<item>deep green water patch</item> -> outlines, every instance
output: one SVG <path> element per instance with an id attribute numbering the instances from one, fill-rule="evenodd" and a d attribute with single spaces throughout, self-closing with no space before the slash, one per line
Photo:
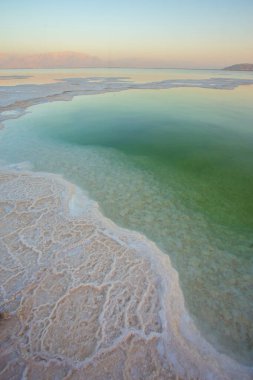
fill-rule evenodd
<path id="1" fill-rule="evenodd" d="M 97 201 L 105 214 L 120 225 L 142 232 L 169 254 L 178 272 L 188 308 L 205 336 L 222 351 L 249 365 L 252 361 L 253 333 L 252 329 L 253 311 L 252 277 L 253 233 L 253 90 L 240 88 L 233 91 L 194 89 L 183 89 L 144 91 L 139 90 L 76 98 L 70 102 L 62 102 L 32 107 L 29 113 L 19 119 L 6 122 L 7 127 L 0 133 L 0 159 L 10 162 L 30 161 L 34 165 L 34 169 L 60 173 L 89 192 L 90 196 Z"/>
<path id="2" fill-rule="evenodd" d="M 230 97 L 232 103 L 211 103 L 214 95 L 202 90 L 176 90 L 170 91 L 129 92 L 120 94 L 104 95 L 94 98 L 76 101 L 77 112 L 74 106 L 69 113 L 69 106 L 63 118 L 59 114 L 52 121 L 53 125 L 47 125 L 41 130 L 41 138 L 45 137 L 66 143 L 85 146 L 92 145 L 114 148 L 125 153 L 139 166 L 147 170 L 151 170 L 159 182 L 167 186 L 187 186 L 187 191 L 182 198 L 185 205 L 206 214 L 215 222 L 238 228 L 253 229 L 253 130 L 251 109 L 246 107 L 242 111 L 240 103 L 236 108 L 236 97 L 227 92 L 226 96 Z M 216 91 L 217 96 L 222 101 L 220 94 Z"/>

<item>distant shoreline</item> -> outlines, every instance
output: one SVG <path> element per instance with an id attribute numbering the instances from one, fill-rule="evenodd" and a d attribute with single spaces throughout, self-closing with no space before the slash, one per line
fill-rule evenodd
<path id="1" fill-rule="evenodd" d="M 41 67 L 36 67 L 32 68 L 28 67 L 4 68 L 0 67 L 0 71 L 13 70 L 57 70 L 61 69 L 65 70 L 86 69 L 115 69 L 140 70 L 183 70 L 204 71 L 222 71 L 226 69 L 222 68 L 199 68 L 179 67 L 181 68 L 173 67 L 132 67 L 110 66 L 98 66 L 100 67 L 92 66 L 78 66 L 76 67 L 49 67 L 45 68 Z"/>

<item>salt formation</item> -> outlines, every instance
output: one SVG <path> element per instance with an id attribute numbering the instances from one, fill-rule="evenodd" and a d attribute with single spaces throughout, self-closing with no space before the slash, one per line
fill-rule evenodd
<path id="1" fill-rule="evenodd" d="M 242 85 L 253 85 L 253 80 L 249 79 L 229 78 L 211 78 L 199 80 L 193 79 L 164 80 L 155 82 L 137 83 L 131 81 L 128 77 L 91 77 L 89 78 L 65 78 L 53 83 L 46 83 L 38 85 L 32 84 L 27 84 L 12 86 L 0 86 L 0 123 L 6 120 L 18 118 L 23 115 L 28 107 L 38 104 L 59 101 L 67 101 L 71 100 L 76 96 L 101 94 L 111 92 L 125 91 L 130 89 L 134 90 L 143 89 L 161 89 L 182 88 L 186 87 L 191 88 L 204 88 L 222 90 L 232 90 Z"/>
<path id="2" fill-rule="evenodd" d="M 119 228 L 100 214 L 96 204 L 83 195 L 79 189 L 56 176 L 2 169 L 0 173 L 0 250 L 1 306 L 2 318 L 0 322 L 0 379 L 63 379 L 67 380 L 144 379 L 251 379 L 253 374 L 249 369 L 216 352 L 199 334 L 185 309 L 176 271 L 171 267 L 169 258 L 158 250 L 155 245 L 139 234 Z"/>

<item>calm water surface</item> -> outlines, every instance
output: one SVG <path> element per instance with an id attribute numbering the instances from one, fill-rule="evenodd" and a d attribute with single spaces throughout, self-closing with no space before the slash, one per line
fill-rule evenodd
<path id="1" fill-rule="evenodd" d="M 61 174 L 87 191 L 93 199 L 97 200 L 104 214 L 120 225 L 142 232 L 156 243 L 171 257 L 173 265 L 177 270 L 188 308 L 202 332 L 221 352 L 225 352 L 244 363 L 250 364 L 253 360 L 253 281 L 253 110 L 253 86 L 245 86 L 232 91 L 202 89 L 136 90 L 92 96 L 77 97 L 73 101 L 47 104 L 31 107 L 26 115 L 19 119 L 6 122 L 6 128 L 0 132 L 0 159 L 10 163 L 28 161 L 32 163 L 34 170 L 42 170 Z M 173 78 L 242 77 L 253 77 L 253 74 L 201 71 L 138 70 L 131 73 L 134 80 L 157 80 Z M 66 77 L 66 73 L 57 72 Z M 82 76 L 74 71 L 75 76 Z"/>

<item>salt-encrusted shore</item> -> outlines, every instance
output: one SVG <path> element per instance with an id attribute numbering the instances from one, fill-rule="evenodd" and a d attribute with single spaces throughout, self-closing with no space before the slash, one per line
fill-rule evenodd
<path id="1" fill-rule="evenodd" d="M 142 235 L 118 227 L 112 222 L 101 215 L 95 202 L 91 201 L 75 186 L 54 175 L 28 172 L 22 167 L 1 167 L 0 172 L 0 291 L 1 295 L 0 348 L 0 379 L 116 379 L 253 379 L 253 369 L 242 366 L 226 356 L 218 353 L 199 333 L 186 310 L 176 271 L 171 266 L 169 258 Z M 236 79 L 180 80 L 136 84 L 123 78 L 69 78 L 56 83 L 34 85 L 0 86 L 0 130 L 5 120 L 22 116 L 28 107 L 37 104 L 62 100 L 70 100 L 76 95 L 97 94 L 135 89 L 162 89 L 180 87 L 199 87 L 231 90 L 240 85 L 252 85 L 253 81 Z"/>
<path id="2" fill-rule="evenodd" d="M 177 273 L 172 267 L 168 256 L 162 253 L 156 246 L 141 234 L 120 228 L 101 214 L 96 203 L 90 200 L 75 186 L 55 175 L 25 171 L 23 166 L 0 168 L 0 242 L 1 310 L 3 318 L 0 323 L 0 379 L 85 379 L 89 380 L 100 379 L 209 379 L 253 379 L 253 370 L 240 365 L 228 357 L 217 352 L 200 334 L 186 311 Z"/>
<path id="3" fill-rule="evenodd" d="M 133 82 L 127 78 L 121 77 L 114 77 L 102 78 L 92 77 L 90 78 L 70 78 L 62 79 L 58 82 L 54 83 L 40 84 L 25 84 L 13 86 L 0 86 L 0 122 L 22 116 L 27 108 L 33 105 L 55 101 L 65 101 L 72 100 L 74 96 L 83 95 L 91 95 L 129 90 L 148 89 L 156 90 L 187 87 L 192 88 L 199 88 L 214 89 L 231 90 L 242 85 L 253 85 L 253 80 L 247 79 L 219 78 L 201 79 L 203 80 L 188 79 L 166 80 L 156 82 L 138 83 Z"/>

